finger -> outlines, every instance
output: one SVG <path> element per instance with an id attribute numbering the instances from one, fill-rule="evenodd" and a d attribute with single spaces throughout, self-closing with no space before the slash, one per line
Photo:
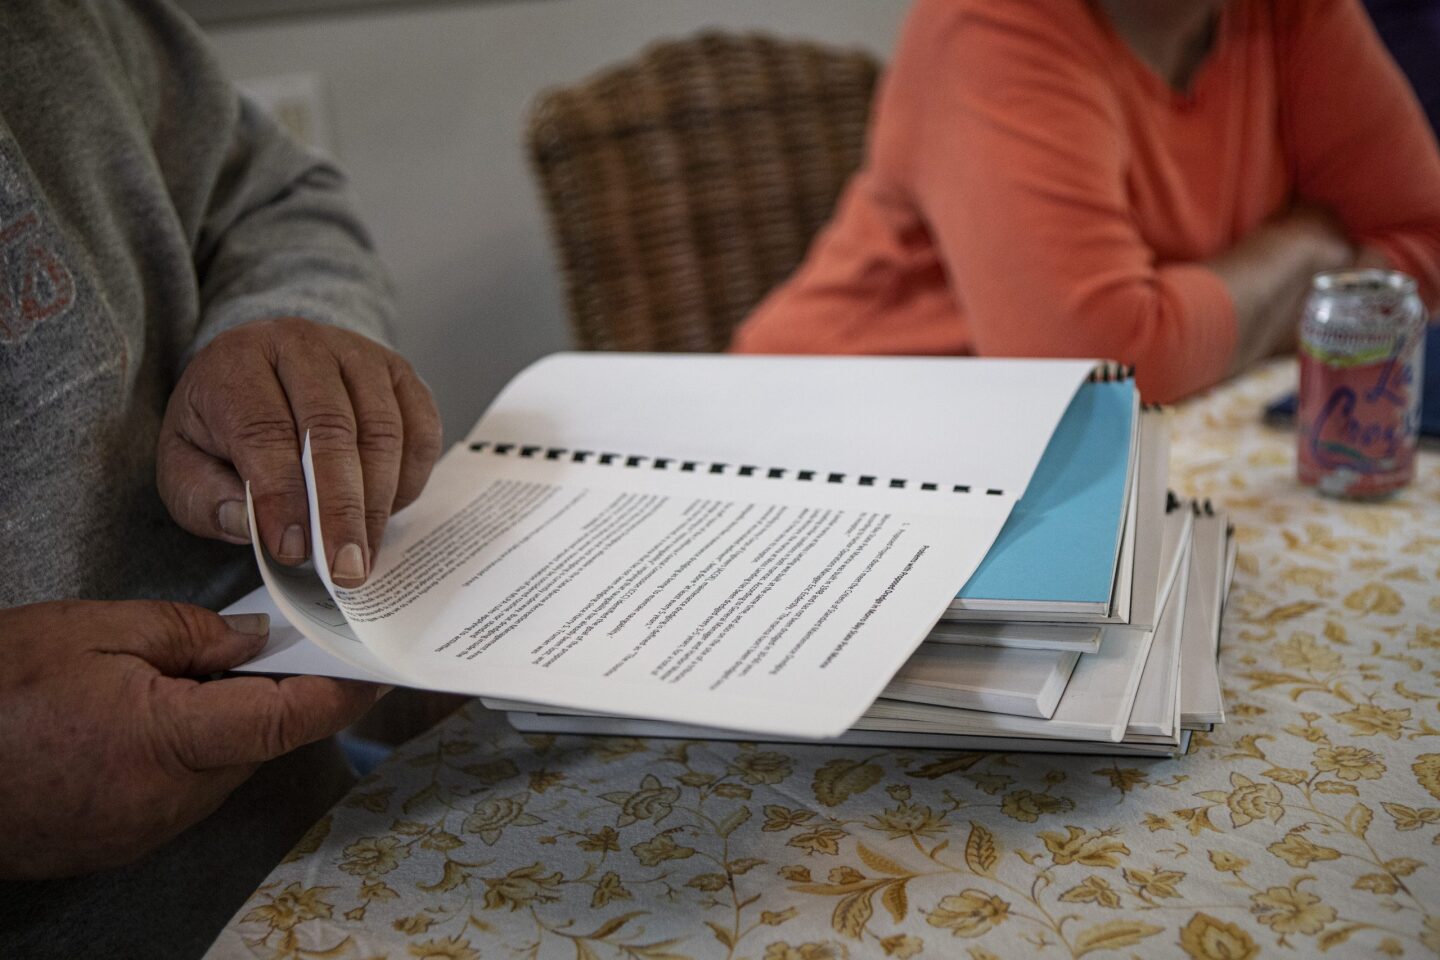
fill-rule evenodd
<path id="1" fill-rule="evenodd" d="M 335 355 L 322 346 L 310 347 L 302 340 L 294 350 L 280 357 L 277 369 L 302 439 L 308 436 L 312 458 L 324 549 L 332 580 L 343 588 L 362 585 L 369 571 L 369 553 L 365 522 L 364 476 L 358 446 L 356 417 Z"/>
<path id="2" fill-rule="evenodd" d="M 269 554 L 284 564 L 301 563 L 307 555 L 309 521 L 308 502 L 300 458 L 300 448 L 290 403 L 267 357 L 257 352 L 246 362 L 246 375 L 234 381 L 244 386 L 236 390 L 207 392 L 202 415 L 206 422 L 221 425 L 213 431 L 216 449 L 206 451 L 233 463 L 238 476 L 250 483 L 259 535 Z"/>
<path id="3" fill-rule="evenodd" d="M 392 387 L 385 355 L 376 350 L 358 351 L 342 360 L 341 372 L 356 420 L 356 444 L 361 464 L 365 515 L 366 538 L 372 563 L 394 502 L 402 462 L 404 425 L 399 404 Z"/>
<path id="4" fill-rule="evenodd" d="M 104 633 L 95 638 L 94 647 L 102 652 L 136 656 L 166 676 L 177 677 L 202 676 L 226 670 L 250 660 L 263 649 L 268 636 L 269 618 L 265 614 L 221 615 L 197 606 L 163 601 L 126 601 L 108 605 L 104 622 L 95 629 Z"/>
<path id="5" fill-rule="evenodd" d="M 175 432 L 166 429 L 160 438 L 157 449 L 157 489 L 170 514 L 182 528 L 195 535 L 241 544 L 251 542 L 243 484 L 229 463 L 206 453 Z"/>
<path id="6" fill-rule="evenodd" d="M 394 393 L 402 415 L 404 446 L 396 491 L 392 509 L 398 511 L 418 498 L 442 449 L 442 423 L 431 392 L 406 361 L 393 354 L 391 360 Z"/>
<path id="7" fill-rule="evenodd" d="M 366 712 L 383 689 L 372 684 L 314 676 L 289 677 L 279 680 L 257 676 L 228 678 L 207 683 L 176 685 L 156 704 L 169 723 L 171 741 L 181 761 L 192 770 L 207 770 L 263 762 L 340 731 Z"/>

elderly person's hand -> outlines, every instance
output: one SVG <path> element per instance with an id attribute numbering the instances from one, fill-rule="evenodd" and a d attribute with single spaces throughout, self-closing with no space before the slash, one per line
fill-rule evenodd
<path id="1" fill-rule="evenodd" d="M 263 614 L 224 617 L 197 607 L 161 602 L 53 602 L 0 610 L 0 823 L 0 878 L 14 879 L 69 875 L 131 861 L 207 815 L 262 762 L 342 729 L 371 706 L 383 687 L 321 677 L 196 679 L 247 661 L 264 646 L 269 625 Z"/>
<path id="2" fill-rule="evenodd" d="M 250 542 L 244 499 L 244 480 L 252 486 L 261 541 L 281 563 L 298 564 L 309 554 L 309 515 L 300 458 L 303 439 L 308 431 L 313 455 L 325 548 L 332 577 L 340 586 L 357 587 L 367 576 L 388 516 L 418 497 L 441 450 L 440 420 L 429 391 L 402 356 L 361 335 L 297 318 L 248 323 L 219 335 L 196 355 L 184 372 L 170 400 L 158 446 L 157 480 L 160 493 L 174 519 L 191 533 L 241 543 Z"/>

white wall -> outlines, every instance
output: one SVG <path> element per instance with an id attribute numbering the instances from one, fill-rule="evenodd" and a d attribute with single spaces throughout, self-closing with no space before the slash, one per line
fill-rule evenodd
<path id="1" fill-rule="evenodd" d="M 686 35 L 708 26 L 760 30 L 867 48 L 883 56 L 891 46 L 908 0 L 521 0 L 471 2 L 389 7 L 339 15 L 219 25 L 210 29 L 224 66 L 236 80 L 312 70 L 321 76 L 333 145 L 351 179 L 353 199 L 370 226 L 397 283 L 402 322 L 398 343 L 435 391 L 451 440 L 461 437 L 503 383 L 527 362 L 568 345 L 562 291 L 536 190 L 526 166 L 521 140 L 528 108 L 537 90 L 578 79 L 603 66 L 629 57 L 655 38 Z"/>

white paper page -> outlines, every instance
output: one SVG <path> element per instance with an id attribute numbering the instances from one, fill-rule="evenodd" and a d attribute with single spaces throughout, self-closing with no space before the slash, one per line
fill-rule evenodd
<path id="1" fill-rule="evenodd" d="M 1144 411 L 1141 418 L 1141 457 L 1138 489 L 1139 497 L 1129 625 L 1139 628 L 1149 628 L 1155 625 L 1159 614 L 1160 588 L 1160 558 L 1163 550 L 1162 537 L 1166 509 L 1169 467 L 1170 433 L 1167 414 L 1156 411 Z"/>
<path id="2" fill-rule="evenodd" d="M 1225 562 L 1225 571 L 1221 594 L 1220 607 L 1221 620 L 1223 624 L 1223 616 L 1233 582 L 1238 556 L 1238 544 L 1230 530 L 1227 517 L 1227 528 Z M 1217 638 L 1217 654 L 1218 652 L 1218 636 Z"/>
<path id="3" fill-rule="evenodd" d="M 332 655 L 317 645 L 291 624 L 272 598 L 268 589 L 262 586 L 219 612 L 223 614 L 264 613 L 270 617 L 270 630 L 266 646 L 255 658 L 242 665 L 232 668 L 234 672 L 286 675 L 315 675 L 391 684 L 393 678 L 373 674 Z"/>
<path id="4" fill-rule="evenodd" d="M 1131 755 L 1143 755 L 1177 757 L 1185 755 L 1189 748 L 1191 732 L 1182 728 L 1173 735 L 1164 737 L 1128 736 L 1119 744 L 1135 752 Z"/>
<path id="5" fill-rule="evenodd" d="M 1211 641 L 1211 653 L 1212 659 L 1218 656 L 1219 642 L 1219 631 L 1224 602 L 1233 572 L 1229 569 L 1230 555 L 1229 520 L 1224 514 L 1213 514 L 1197 519 L 1196 538 L 1200 552 L 1196 557 L 1206 559 L 1206 589 L 1199 596 Z"/>
<path id="6" fill-rule="evenodd" d="M 1183 725 L 1182 704 L 1179 692 L 1179 666 L 1177 657 L 1175 684 L 1175 692 L 1171 699 L 1172 713 L 1169 722 L 1169 739 L 1178 746 L 1181 740 L 1185 738 L 1185 731 Z"/>
<path id="7" fill-rule="evenodd" d="M 1151 633 L 1124 627 L 1110 627 L 1098 653 L 1081 657 L 1053 715 L 1049 720 L 878 700 L 856 724 L 856 729 L 901 729 L 909 731 L 1119 741 L 1123 735 L 1152 637 Z"/>
<path id="8" fill-rule="evenodd" d="M 928 704 L 971 710 L 1044 718 L 1050 716 L 1081 655 L 1071 652 L 1006 650 L 997 648 L 945 647 L 927 652 L 923 643 L 880 694 L 888 700 Z M 594 717 L 594 712 L 551 709 L 525 700 L 485 697 L 481 700 L 488 709 L 529 713 L 562 712 Z"/>
<path id="9" fill-rule="evenodd" d="M 389 672 L 408 685 L 802 738 L 834 736 L 848 727 L 916 647 L 994 540 L 1012 505 L 1007 497 L 708 475 L 476 453 L 459 446 L 438 463 L 422 499 L 392 519 L 368 582 L 361 589 L 334 591 L 355 633 Z"/>
<path id="10" fill-rule="evenodd" d="M 1051 719 L 1044 719 L 948 708 L 878 699 L 856 724 L 857 729 L 887 729 L 920 732 L 945 732 L 972 735 L 997 735 L 1119 741 L 1123 735 L 1152 635 L 1125 627 L 1109 627 L 1099 652 L 1081 658 Z"/>
<path id="11" fill-rule="evenodd" d="M 1186 605 L 1171 602 L 1166 604 L 1155 630 L 1154 640 L 1142 674 L 1136 700 L 1127 725 L 1127 735 L 1173 737 L 1175 733 L 1176 708 L 1181 667 L 1180 652 L 1181 629 L 1185 616 Z M 1175 594 L 1188 599 L 1188 585 L 1191 577 L 1192 557 L 1187 551 L 1181 562 L 1180 571 L 1173 588 Z"/>
<path id="12" fill-rule="evenodd" d="M 1218 619 L 1226 558 L 1225 518 L 1217 516 L 1203 516 L 1196 519 L 1193 546 L 1195 568 L 1188 599 L 1181 640 L 1181 691 L 1182 717 L 1189 724 L 1224 723 L 1224 704 L 1217 658 Z"/>
<path id="13" fill-rule="evenodd" d="M 1120 626 L 1105 627 L 1099 652 L 1080 657 L 1050 720 L 882 699 L 878 699 L 854 725 L 856 730 L 886 730 L 918 733 L 939 732 L 970 735 L 1076 739 L 1117 742 L 1124 736 L 1153 638 L 1153 632 Z M 1162 608 L 1183 602 L 1184 593 L 1178 586 L 1180 571 L 1189 549 L 1191 515 L 1188 509 L 1170 514 L 1175 520 L 1167 524 L 1160 585 L 1165 592 Z M 530 710 L 527 697 L 485 702 L 498 709 Z M 581 713 L 586 711 L 555 709 L 552 713 Z"/>
<path id="14" fill-rule="evenodd" d="M 1155 723 L 1163 725 L 1173 711 L 1173 705 L 1164 702 L 1166 682 L 1177 684 L 1180 671 L 1179 632 L 1183 624 L 1184 607 L 1165 603 L 1175 590 L 1187 591 L 1190 565 L 1190 554 L 1194 517 L 1188 505 L 1162 514 L 1160 546 L 1157 556 L 1157 605 L 1170 615 L 1176 629 L 1174 654 L 1164 669 L 1158 660 L 1153 665 L 1148 658 L 1130 720 L 1130 729 L 1137 724 Z M 1183 566 L 1187 580 L 1180 581 Z M 1157 646 L 1161 626 L 1157 624 Z M 1152 659 L 1156 653 L 1156 647 L 1152 645 Z M 1169 675 L 1160 671 L 1168 668 Z"/>
<path id="15" fill-rule="evenodd" d="M 1106 621 L 1131 625 L 1131 619 L 1135 571 L 1139 508 L 1142 496 L 1140 484 L 1146 477 L 1141 473 L 1140 464 L 1139 439 L 1142 432 L 1137 430 L 1132 435 L 1132 483 L 1127 492 L 1125 508 L 1125 524 L 1116 561 L 1110 608 Z M 1148 629 L 1154 627 L 1153 622 L 1134 625 Z M 1152 475 L 1150 479 L 1152 483 L 1157 479 Z"/>
<path id="16" fill-rule="evenodd" d="M 881 694 L 886 698 L 1045 718 L 1051 716 L 1079 657 L 1075 652 L 1040 651 L 928 644 L 922 645 L 900 669 Z"/>
<path id="17" fill-rule="evenodd" d="M 826 740 L 824 744 L 912 749 L 952 750 L 1168 757 L 1178 752 L 1174 746 L 1102 741 L 1073 741 L 1015 737 L 999 737 L 865 730 L 853 729 L 838 737 Z M 523 732 L 673 739 L 728 739 L 726 732 L 709 728 L 637 719 L 512 711 L 507 713 L 507 719 L 516 730 Z"/>
<path id="18" fill-rule="evenodd" d="M 944 726 L 948 732 L 971 734 L 1121 740 L 1135 703 L 1141 676 L 1155 633 L 1117 625 L 1105 628 L 1099 652 L 1081 657 L 1050 720 L 899 703 L 886 700 L 877 701 L 858 724 L 861 729 L 875 729 L 875 725 L 901 721 L 915 721 Z M 1183 602 L 1183 594 L 1176 587 L 1181 565 L 1189 547 L 1189 511 L 1176 512 L 1183 518 L 1178 528 L 1167 524 L 1165 545 L 1162 557 L 1162 584 L 1168 593 L 1161 609 L 1173 602 Z M 920 730 L 913 722 L 905 722 L 904 730 Z"/>
<path id="19" fill-rule="evenodd" d="M 1102 633 L 1102 626 L 1083 624 L 1078 625 L 1033 623 L 973 622 L 941 620 L 926 638 L 926 643 L 997 647 L 1020 649 L 1065 651 L 1085 654 L 1097 651 Z"/>
<path id="20" fill-rule="evenodd" d="M 361 674 L 361 679 L 378 678 L 391 683 L 400 682 L 399 677 L 357 638 L 317 569 L 307 564 L 295 568 L 285 567 L 270 558 L 259 538 L 254 537 L 253 549 L 270 602 L 282 616 L 287 625 L 302 632 L 327 656 L 320 661 L 338 660 Z M 250 488 L 246 484 L 246 498 L 250 530 L 259 530 Z M 318 530 L 318 511 L 312 494 L 310 508 L 312 530 Z M 299 649 L 290 655 L 298 663 L 306 662 L 309 653 Z M 308 484 L 310 474 L 308 439 L 303 454 Z M 313 550 L 323 566 L 324 546 Z M 335 675 L 327 670 L 319 671 L 321 675 Z"/>
<path id="21" fill-rule="evenodd" d="M 787 357 L 610 353 L 560 353 L 541 360 L 513 379 L 470 433 L 469 440 L 778 468 L 874 476 L 882 486 L 892 479 L 1001 490 L 1018 499 L 1077 389 L 1096 365 L 1092 360 L 1014 360 L 963 358 Z"/>

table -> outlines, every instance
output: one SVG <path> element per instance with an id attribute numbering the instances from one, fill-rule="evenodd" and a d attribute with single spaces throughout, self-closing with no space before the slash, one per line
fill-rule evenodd
<path id="1" fill-rule="evenodd" d="M 1282 362 L 1175 410 L 1172 487 L 1212 499 L 1235 517 L 1241 552 L 1223 634 L 1223 665 L 1230 723 L 1196 739 L 1190 756 L 1170 761 L 520 735 L 475 704 L 400 749 L 315 826 L 222 932 L 208 957 L 571 958 L 817 960 L 850 957 L 1078 958 L 1090 955 L 1248 959 L 1262 955 L 1415 957 L 1440 953 L 1440 510 L 1440 456 L 1423 454 L 1418 483 L 1394 502 L 1367 506 L 1325 500 L 1295 486 L 1292 436 L 1257 423 L 1262 403 L 1294 382 L 1294 363 Z"/>

